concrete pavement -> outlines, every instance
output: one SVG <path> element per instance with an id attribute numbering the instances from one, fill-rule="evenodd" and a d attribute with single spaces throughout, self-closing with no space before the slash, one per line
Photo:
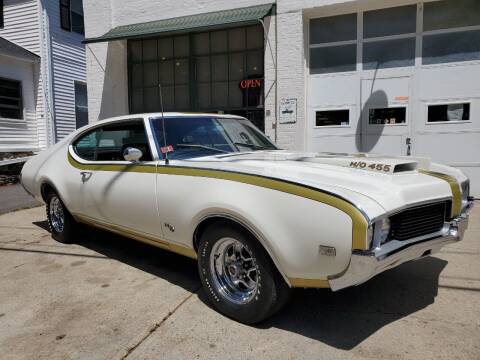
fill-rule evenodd
<path id="1" fill-rule="evenodd" d="M 244 326 L 224 317 L 210 308 L 201 289 L 194 261 L 111 234 L 91 229 L 84 231 L 79 244 L 65 245 L 53 241 L 47 231 L 43 207 L 20 211 L 0 216 L 0 355 L 2 359 L 193 359 L 251 359 L 300 359 L 373 359 L 480 359 L 480 204 L 476 204 L 465 241 L 447 247 L 437 256 L 410 263 L 380 275 L 364 285 L 334 293 L 329 290 L 297 290 L 288 306 L 278 315 L 258 326 Z"/>
<path id="2" fill-rule="evenodd" d="M 40 204 L 39 202 L 24 190 L 21 184 L 10 185 L 0 186 L 0 215 L 12 211 L 39 206 Z"/>

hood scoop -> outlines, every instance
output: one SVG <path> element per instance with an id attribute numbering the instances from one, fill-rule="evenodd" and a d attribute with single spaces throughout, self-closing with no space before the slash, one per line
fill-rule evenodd
<path id="1" fill-rule="evenodd" d="M 298 161 L 312 163 L 338 166 L 361 170 L 387 174 L 394 174 L 415 171 L 418 167 L 418 162 L 414 161 L 409 161 L 400 158 L 380 157 L 371 157 L 361 156 L 357 157 L 353 156 L 339 156 L 335 157 L 330 155 L 324 156 L 321 155 L 313 157 L 306 157 L 296 160 Z"/>

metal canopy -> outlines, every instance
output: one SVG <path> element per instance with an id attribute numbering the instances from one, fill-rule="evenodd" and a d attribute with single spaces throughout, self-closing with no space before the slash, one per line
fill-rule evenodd
<path id="1" fill-rule="evenodd" d="M 88 38 L 84 40 L 84 43 L 106 42 L 115 40 L 150 37 L 166 33 L 178 33 L 194 31 L 198 31 L 205 28 L 232 26 L 250 23 L 257 21 L 272 13 L 273 3 L 254 6 L 213 12 L 148 22 L 115 27 L 102 36 L 94 38 Z"/>

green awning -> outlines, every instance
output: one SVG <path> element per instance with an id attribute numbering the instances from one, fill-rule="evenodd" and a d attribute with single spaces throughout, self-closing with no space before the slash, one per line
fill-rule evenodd
<path id="1" fill-rule="evenodd" d="M 86 38 L 83 43 L 91 43 L 125 39 L 151 37 L 167 33 L 181 33 L 219 27 L 224 27 L 248 24 L 253 23 L 272 13 L 273 3 L 254 6 L 213 12 L 148 22 L 115 27 L 102 36 L 94 38 Z"/>

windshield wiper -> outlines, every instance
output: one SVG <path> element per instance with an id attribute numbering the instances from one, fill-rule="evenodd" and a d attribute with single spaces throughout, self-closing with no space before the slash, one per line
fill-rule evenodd
<path id="1" fill-rule="evenodd" d="M 255 150 L 267 150 L 270 148 L 257 145 L 245 143 L 239 142 L 234 142 L 234 145 L 244 146 Z"/>
<path id="2" fill-rule="evenodd" d="M 228 153 L 228 151 L 223 150 L 212 147 L 207 146 L 198 144 L 177 144 L 176 147 L 181 148 L 195 148 L 209 150 L 218 152 L 223 153 Z"/>

